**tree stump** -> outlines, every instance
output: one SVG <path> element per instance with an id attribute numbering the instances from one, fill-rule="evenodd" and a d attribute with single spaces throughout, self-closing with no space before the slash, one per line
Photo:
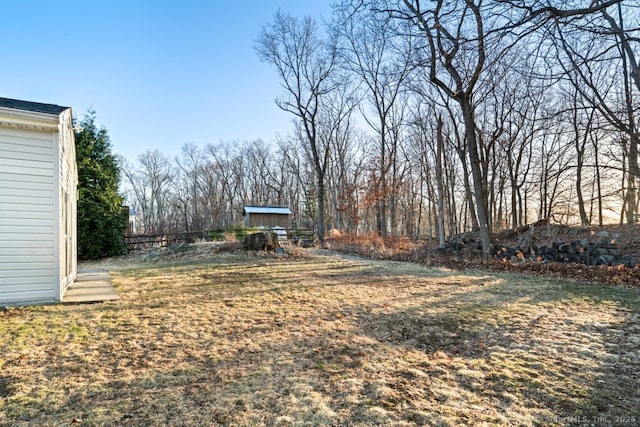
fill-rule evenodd
<path id="1" fill-rule="evenodd" d="M 276 233 L 269 231 L 262 231 L 254 233 L 250 234 L 247 234 L 243 242 L 243 247 L 247 250 L 254 250 L 258 251 L 260 250 L 275 251 L 279 246 L 277 235 Z"/>

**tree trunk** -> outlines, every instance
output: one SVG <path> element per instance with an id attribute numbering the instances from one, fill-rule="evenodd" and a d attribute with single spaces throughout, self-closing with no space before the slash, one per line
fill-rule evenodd
<path id="1" fill-rule="evenodd" d="M 584 142 L 580 144 L 578 135 L 576 132 L 576 154 L 577 158 L 576 163 L 576 181 L 575 185 L 578 202 L 578 207 L 582 226 L 590 225 L 588 224 L 590 223 L 585 207 L 584 199 L 582 191 L 582 175 L 584 159 Z M 585 138 L 586 140 L 586 133 Z"/>
<path id="2" fill-rule="evenodd" d="M 444 217 L 444 205 L 443 174 L 442 161 L 444 144 L 444 140 L 442 132 L 443 125 L 442 118 L 438 115 L 437 122 L 437 137 L 436 160 L 436 170 L 437 192 L 437 219 L 438 231 L 439 247 L 444 247 L 446 243 L 445 240 Z"/>
<path id="3" fill-rule="evenodd" d="M 318 205 L 317 210 L 317 237 L 319 242 L 322 243 L 324 242 L 325 229 L 324 227 L 325 195 L 325 190 L 324 177 L 318 174 L 317 191 L 317 201 Z"/>
<path id="4" fill-rule="evenodd" d="M 626 198 L 627 220 L 627 224 L 631 225 L 635 223 L 636 205 L 636 185 L 638 174 L 638 147 L 637 138 L 632 134 L 630 138 L 628 160 L 628 181 Z"/>
<path id="5" fill-rule="evenodd" d="M 475 207 L 474 202 L 473 193 L 471 189 L 470 177 L 466 161 L 467 160 L 464 154 L 466 150 L 458 150 L 458 153 L 461 160 L 463 172 L 463 177 L 465 192 L 466 197 L 468 201 L 466 205 L 469 212 L 469 216 L 471 220 L 472 225 L 472 229 L 476 230 L 479 229 L 479 225 Z"/>
<path id="6" fill-rule="evenodd" d="M 595 172 L 596 178 L 597 193 L 598 215 L 598 223 L 601 227 L 603 224 L 603 206 L 600 169 L 599 164 L 599 159 L 597 143 L 594 143 Z"/>
<path id="7" fill-rule="evenodd" d="M 476 200 L 476 206 L 482 251 L 483 258 L 487 259 L 489 255 L 489 250 L 491 242 L 491 230 L 489 224 L 487 198 L 485 187 L 485 182 L 482 171 L 475 131 L 475 121 L 473 113 L 473 108 L 469 99 L 465 98 L 459 100 L 462 109 L 463 119 L 465 123 L 465 133 L 473 181 L 474 192 Z"/>
<path id="8" fill-rule="evenodd" d="M 378 205 L 379 215 L 378 223 L 380 236 L 385 237 L 387 236 L 387 191 L 386 168 L 386 142 L 384 136 L 381 139 L 381 149 L 380 172 L 380 186 L 378 194 L 380 198 Z"/>

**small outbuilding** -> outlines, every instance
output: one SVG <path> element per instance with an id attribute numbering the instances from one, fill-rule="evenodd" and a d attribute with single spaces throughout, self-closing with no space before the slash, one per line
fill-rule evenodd
<path id="1" fill-rule="evenodd" d="M 244 222 L 246 227 L 274 227 L 289 228 L 289 221 L 292 213 L 290 209 L 285 207 L 259 206 L 245 206 L 243 210 Z"/>
<path id="2" fill-rule="evenodd" d="M 78 182 L 71 108 L 56 105 L 31 102 L 5 98 L 0 98 L 0 305 L 61 301 L 68 286 L 75 280 L 77 273 L 77 186 Z"/>

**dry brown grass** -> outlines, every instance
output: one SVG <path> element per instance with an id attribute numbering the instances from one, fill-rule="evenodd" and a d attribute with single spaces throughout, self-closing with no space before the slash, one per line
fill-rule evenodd
<path id="1" fill-rule="evenodd" d="M 296 252 L 288 257 L 244 253 L 229 246 L 198 244 L 124 258 L 100 264 L 111 270 L 114 283 L 123 300 L 113 303 L 12 308 L 0 313 L 0 425 L 22 426 L 97 425 L 285 425 L 437 425 L 638 425 L 640 354 L 640 295 L 637 290 L 607 288 L 570 282 L 484 272 L 463 273 L 408 264 L 343 257 L 326 252 Z"/>

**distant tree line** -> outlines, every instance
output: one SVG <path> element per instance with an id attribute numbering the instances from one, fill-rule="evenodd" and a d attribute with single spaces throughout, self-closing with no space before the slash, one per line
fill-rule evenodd
<path id="1" fill-rule="evenodd" d="M 146 152 L 132 163 L 122 160 L 126 199 L 139 211 L 144 232 L 186 231 L 228 227 L 240 221 L 243 205 L 285 205 L 292 208 L 297 226 L 316 226 L 321 239 L 328 228 L 383 235 L 432 236 L 443 242 L 449 235 L 473 229 L 480 230 L 486 251 L 494 230 L 519 226 L 545 218 L 586 225 L 609 222 L 634 223 L 638 214 L 640 71 L 640 4 L 629 0 L 473 0 L 420 2 L 407 0 L 340 0 L 334 6 L 331 21 L 321 24 L 310 16 L 301 20 L 280 11 L 260 33 L 254 46 L 260 58 L 274 67 L 283 87 L 275 103 L 292 117 L 291 133 L 270 144 L 263 141 L 229 142 L 203 147 L 185 143 L 178 158 L 170 158 L 158 151 Z"/>

